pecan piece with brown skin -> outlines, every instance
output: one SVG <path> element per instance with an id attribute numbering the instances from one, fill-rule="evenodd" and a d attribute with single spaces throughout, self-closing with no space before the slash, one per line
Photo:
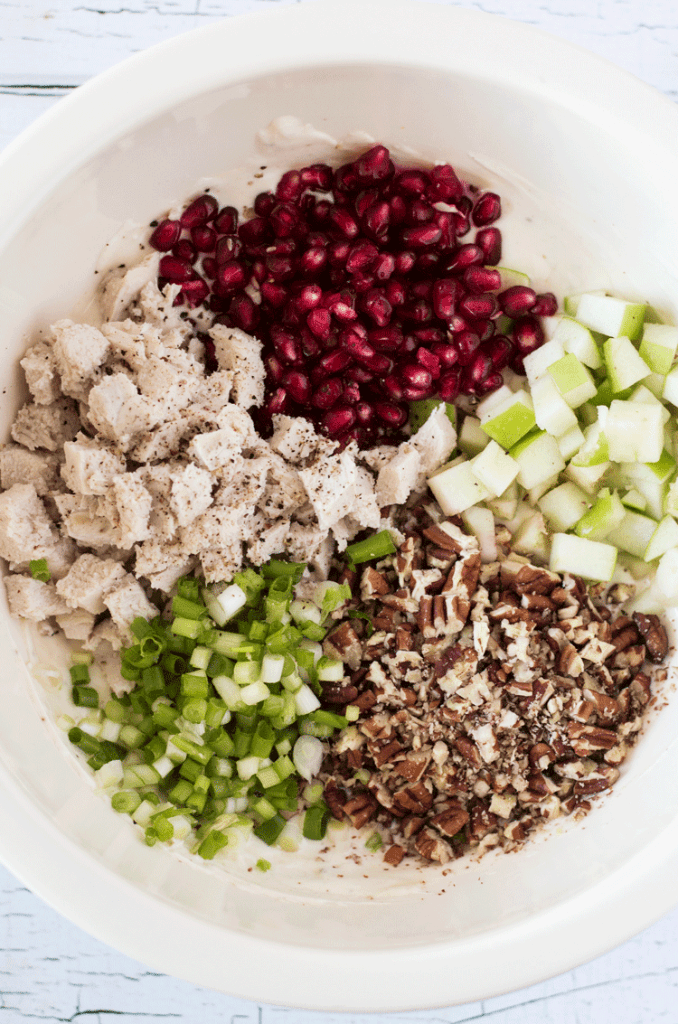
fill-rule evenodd
<path id="1" fill-rule="evenodd" d="M 648 703 L 651 697 L 651 679 L 644 673 L 640 672 L 636 674 L 629 687 L 630 694 L 639 704 L 644 705 Z"/>
<path id="2" fill-rule="evenodd" d="M 653 662 L 658 664 L 664 661 L 668 653 L 668 639 L 667 634 L 657 615 L 646 615 L 637 612 L 632 616 L 646 645 L 648 658 Z"/>
<path id="3" fill-rule="evenodd" d="M 447 862 L 450 858 L 451 852 L 447 844 L 437 837 L 429 829 L 424 829 L 417 837 L 415 843 L 415 847 L 418 853 L 427 860 L 443 863 Z"/>
<path id="4" fill-rule="evenodd" d="M 638 668 L 642 665 L 645 660 L 646 650 L 643 645 L 635 644 L 636 645 L 626 647 L 615 656 L 612 663 L 615 669 Z"/>
<path id="5" fill-rule="evenodd" d="M 393 760 L 394 757 L 402 751 L 402 745 L 396 740 L 392 740 L 385 745 L 379 747 L 373 744 L 369 746 L 372 754 L 376 767 L 380 768 L 385 764 Z"/>
<path id="6" fill-rule="evenodd" d="M 423 827 L 425 822 L 425 817 L 411 815 L 403 819 L 402 824 L 402 828 L 403 836 L 407 839 L 409 839 L 420 832 Z"/>
<path id="7" fill-rule="evenodd" d="M 450 837 L 455 835 L 461 831 L 470 819 L 469 813 L 456 801 L 450 801 L 447 807 L 441 812 L 437 814 L 430 819 L 431 823 L 435 826 L 444 834 Z"/>
<path id="8" fill-rule="evenodd" d="M 616 629 L 617 623 L 613 624 L 613 635 L 610 642 L 615 648 L 618 653 L 624 650 L 629 646 L 637 644 L 639 637 L 636 627 L 631 623 L 618 630 Z"/>
<path id="9" fill-rule="evenodd" d="M 405 851 L 403 847 L 397 844 L 392 844 L 384 854 L 383 861 L 395 867 L 399 865 L 405 855 Z"/>
<path id="10" fill-rule="evenodd" d="M 470 822 L 468 832 L 469 838 L 473 840 L 479 840 L 496 826 L 497 822 L 497 817 L 485 806 L 481 804 L 477 804 L 471 808 L 470 815 Z"/>
<path id="11" fill-rule="evenodd" d="M 474 743 L 465 737 L 459 737 L 454 740 L 454 746 L 463 757 L 476 767 L 480 767 L 482 763 L 478 750 Z"/>
<path id="12" fill-rule="evenodd" d="M 370 793 L 362 793 L 357 795 L 346 803 L 343 808 L 344 813 L 349 817 L 352 823 L 355 828 L 360 828 L 370 820 L 377 809 L 377 803 Z"/>
<path id="13" fill-rule="evenodd" d="M 549 570 L 527 564 L 522 566 L 511 582 L 511 588 L 518 594 L 526 594 L 545 595 L 550 593 L 560 582 L 560 577 Z"/>
<path id="14" fill-rule="evenodd" d="M 391 588 L 385 576 L 369 565 L 363 572 L 360 586 L 361 596 L 364 602 L 368 600 L 375 595 L 380 595 L 387 594 Z"/>
<path id="15" fill-rule="evenodd" d="M 578 677 L 584 670 L 584 665 L 583 660 L 573 644 L 566 642 L 560 651 L 557 663 L 558 672 L 571 677 Z"/>
<path id="16" fill-rule="evenodd" d="M 414 650 L 414 638 L 410 629 L 405 626 L 401 626 L 396 629 L 395 641 L 397 650 Z"/>
<path id="17" fill-rule="evenodd" d="M 328 684 L 323 689 L 323 699 L 327 702 L 332 704 L 343 705 L 349 704 L 354 702 L 358 696 L 358 691 L 356 687 L 352 685 L 346 685 Z"/>
<path id="18" fill-rule="evenodd" d="M 537 743 L 530 748 L 528 756 L 529 761 L 532 766 L 542 771 L 546 770 L 555 759 L 555 753 L 552 747 L 545 743 Z"/>
<path id="19" fill-rule="evenodd" d="M 377 699 L 374 693 L 370 690 L 366 690 L 351 702 L 363 712 L 369 711 L 377 703 Z"/>
<path id="20" fill-rule="evenodd" d="M 325 639 L 323 645 L 325 653 L 348 664 L 354 672 L 360 667 L 363 649 L 358 635 L 350 622 L 345 621 L 331 631 Z"/>
<path id="21" fill-rule="evenodd" d="M 420 815 L 430 809 L 433 799 L 431 794 L 421 781 L 409 787 L 405 787 L 394 794 L 394 803 L 402 810 L 407 813 Z"/>
<path id="22" fill-rule="evenodd" d="M 329 779 L 324 786 L 324 790 L 323 797 L 328 806 L 330 811 L 334 818 L 340 821 L 344 819 L 344 801 L 334 779 Z"/>

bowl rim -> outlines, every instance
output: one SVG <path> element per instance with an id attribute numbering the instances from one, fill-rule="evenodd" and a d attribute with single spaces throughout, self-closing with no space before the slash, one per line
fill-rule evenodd
<path id="1" fill-rule="evenodd" d="M 94 936 L 159 971 L 236 996 L 274 1004 L 332 1011 L 400 1011 L 472 1002 L 535 983 L 599 955 L 646 927 L 678 902 L 678 816 L 640 853 L 582 893 L 520 922 L 467 938 L 418 947 L 341 953 L 253 938 L 199 919 L 136 888 L 68 839 L 28 800 L 19 782 L 0 764 L 0 856 L 8 868 L 55 909 Z M 534 27 L 473 10 L 412 0 L 319 0 L 220 20 L 153 46 L 92 79 L 37 119 L 0 155 L 0 195 L 12 195 L 12 209 L 0 209 L 0 247 L 61 181 L 103 147 L 180 101 L 231 83 L 303 66 L 382 64 L 479 74 L 478 49 L 492 69 L 490 77 L 542 95 L 604 129 L 635 133 L 645 145 L 648 162 L 663 182 L 670 163 L 678 170 L 678 154 L 668 141 L 678 136 L 678 109 L 666 97 L 608 61 Z M 454 30 L 469 42 L 453 58 L 443 40 Z M 339 959 L 344 983 L 331 991 Z M 233 57 L 226 71 L 221 66 L 225 43 Z M 281 31 L 285 32 L 286 48 L 278 46 Z M 181 927 L 181 945 L 173 939 Z"/>

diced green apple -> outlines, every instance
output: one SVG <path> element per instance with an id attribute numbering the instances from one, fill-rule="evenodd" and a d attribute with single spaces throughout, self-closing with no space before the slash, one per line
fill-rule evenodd
<path id="1" fill-rule="evenodd" d="M 585 293 L 576 293 L 565 297 L 563 304 L 565 314 L 573 318 L 577 317 L 579 304 L 584 294 L 600 296 L 605 296 L 606 294 L 605 289 L 600 289 Z"/>
<path id="2" fill-rule="evenodd" d="M 439 406 L 443 404 L 441 399 L 426 399 L 424 400 L 411 401 L 410 405 L 409 424 L 413 434 L 428 420 L 432 412 Z M 456 408 L 453 404 L 445 403 L 445 408 L 446 414 L 453 426 L 456 426 Z"/>
<path id="3" fill-rule="evenodd" d="M 599 465 L 588 467 L 579 467 L 570 462 L 567 467 L 564 474 L 566 478 L 575 483 L 586 492 L 591 495 L 595 495 L 598 491 L 600 482 L 609 470 L 611 465 L 608 461 Z"/>
<path id="4" fill-rule="evenodd" d="M 563 346 L 559 342 L 552 340 L 545 343 L 539 348 L 524 357 L 523 363 L 528 381 L 533 388 L 534 383 L 545 375 L 552 364 L 558 362 L 566 354 Z"/>
<path id="5" fill-rule="evenodd" d="M 666 378 L 665 375 L 652 373 L 643 379 L 643 385 L 657 398 L 661 400 L 663 396 Z"/>
<path id="6" fill-rule="evenodd" d="M 565 401 L 572 408 L 578 407 L 596 395 L 597 388 L 589 371 L 577 357 L 571 353 L 566 355 L 548 367 L 548 371 Z"/>
<path id="7" fill-rule="evenodd" d="M 649 367 L 641 357 L 628 336 L 611 337 L 604 343 L 604 357 L 610 388 L 615 395 L 631 387 L 648 376 L 652 372 Z"/>
<path id="8" fill-rule="evenodd" d="M 457 443 L 460 450 L 471 459 L 481 452 L 488 444 L 490 440 L 487 434 L 481 429 L 480 420 L 473 416 L 467 415 L 464 419 L 458 437 Z"/>
<path id="9" fill-rule="evenodd" d="M 468 532 L 477 537 L 480 547 L 481 559 L 483 563 L 496 561 L 498 552 L 496 543 L 494 517 L 489 508 L 475 506 L 467 509 L 462 515 L 462 520 Z"/>
<path id="10" fill-rule="evenodd" d="M 670 549 L 678 546 L 678 524 L 672 516 L 666 515 L 660 522 L 649 543 L 643 557 L 647 563 L 661 557 Z"/>
<path id="11" fill-rule="evenodd" d="M 668 486 L 663 509 L 664 512 L 673 516 L 678 517 L 678 479 L 675 480 Z"/>
<path id="12" fill-rule="evenodd" d="M 517 478 L 520 468 L 518 464 L 495 440 L 490 440 L 484 450 L 471 461 L 472 472 L 487 490 L 490 497 L 497 497 L 503 494 L 506 489 Z"/>
<path id="13" fill-rule="evenodd" d="M 662 403 L 643 382 L 634 389 L 629 397 L 629 401 L 636 402 L 643 404 L 657 406 L 661 411 L 662 423 L 665 425 L 671 418 L 671 414 Z"/>
<path id="14" fill-rule="evenodd" d="M 652 537 L 658 525 L 657 521 L 642 514 L 627 510 L 623 520 L 619 526 L 608 534 L 607 538 L 608 542 L 638 558 L 643 558 Z"/>
<path id="15" fill-rule="evenodd" d="M 511 548 L 517 553 L 527 555 L 547 563 L 549 555 L 549 538 L 543 516 L 537 512 L 533 512 L 525 518 L 513 535 Z"/>
<path id="16" fill-rule="evenodd" d="M 470 462 L 464 461 L 444 467 L 428 479 L 428 485 L 446 516 L 459 514 L 489 496 L 489 492 L 473 473 Z"/>
<path id="17" fill-rule="evenodd" d="M 663 451 L 664 436 L 662 414 L 663 410 L 659 404 L 655 406 L 637 402 L 614 400 L 611 404 L 605 423 L 605 434 L 608 444 L 610 460 L 616 462 L 631 462 L 656 463 L 660 458 Z"/>
<path id="18" fill-rule="evenodd" d="M 565 468 L 565 463 L 560 453 L 556 440 L 544 431 L 537 431 L 525 437 L 512 447 L 509 454 L 519 464 L 518 484 L 529 490 L 558 473 Z"/>
<path id="19" fill-rule="evenodd" d="M 625 608 L 628 614 L 641 613 L 641 614 L 650 615 L 654 614 L 659 615 L 665 613 L 666 609 L 670 607 L 675 607 L 678 601 L 678 597 L 674 599 L 667 598 L 657 586 L 655 581 L 649 587 L 643 590 L 626 603 Z"/>
<path id="20" fill-rule="evenodd" d="M 505 449 L 513 447 L 516 443 L 533 429 L 536 423 L 533 405 L 530 395 L 522 388 L 515 393 L 511 392 L 509 397 L 497 407 L 493 408 L 488 417 L 480 414 L 480 405 L 477 410 L 480 416 L 482 428 L 488 436 L 496 441 Z"/>
<path id="21" fill-rule="evenodd" d="M 558 438 L 577 425 L 577 420 L 573 411 L 560 393 L 553 380 L 550 376 L 546 375 L 538 379 L 531 384 L 531 391 L 536 421 L 539 427 Z"/>
<path id="22" fill-rule="evenodd" d="M 647 499 L 637 490 L 632 488 L 625 493 L 621 498 L 623 505 L 628 509 L 641 512 L 645 511 L 647 507 Z"/>
<path id="23" fill-rule="evenodd" d="M 633 556 L 626 552 L 620 551 L 618 559 L 618 563 L 622 564 L 630 573 L 634 580 L 642 580 L 653 574 L 654 568 L 642 559 Z"/>
<path id="24" fill-rule="evenodd" d="M 598 421 L 588 426 L 584 432 L 584 443 L 572 460 L 573 465 L 579 467 L 592 467 L 608 462 L 610 458 L 607 439 L 604 428 L 608 413 L 608 409 L 604 406 L 598 406 Z"/>
<path id="25" fill-rule="evenodd" d="M 485 502 L 486 506 L 491 510 L 495 518 L 506 521 L 510 521 L 515 517 L 518 505 L 519 495 L 517 484 L 514 482 L 508 487 L 500 497 L 494 499 L 488 498 Z"/>
<path id="26" fill-rule="evenodd" d="M 642 304 L 626 302 L 625 300 L 613 297 L 589 293 L 581 296 L 577 308 L 576 317 L 582 324 L 610 338 L 617 338 L 622 335 L 633 340 L 639 339 L 642 331 L 646 306 Z"/>
<path id="27" fill-rule="evenodd" d="M 504 383 L 497 390 L 492 392 L 480 401 L 476 408 L 476 416 L 481 422 L 490 417 L 490 413 L 501 406 L 504 402 L 512 397 L 514 391 Z"/>
<path id="28" fill-rule="evenodd" d="M 555 533 L 552 538 L 549 567 L 552 571 L 561 573 L 566 572 L 594 581 L 609 582 L 614 572 L 617 558 L 617 548 L 611 544 L 594 541 L 564 533 Z"/>
<path id="29" fill-rule="evenodd" d="M 639 354 L 650 368 L 652 372 L 665 376 L 671 369 L 678 345 L 678 328 L 660 323 L 645 323 L 639 349 Z"/>
<path id="30" fill-rule="evenodd" d="M 668 372 L 665 378 L 661 397 L 665 401 L 669 401 L 673 406 L 678 406 L 678 365 Z"/>
<path id="31" fill-rule="evenodd" d="M 530 489 L 526 494 L 527 499 L 530 505 L 534 507 L 538 504 L 540 498 L 549 491 L 553 489 L 557 485 L 559 477 L 558 472 L 552 476 L 542 481 Z"/>
<path id="32" fill-rule="evenodd" d="M 552 340 L 562 344 L 565 353 L 574 354 L 580 361 L 591 369 L 596 370 L 602 366 L 602 359 L 600 351 L 590 330 L 572 317 L 564 316 L 560 320 L 552 336 Z"/>
<path id="33" fill-rule="evenodd" d="M 558 447 L 563 458 L 566 462 L 573 457 L 585 442 L 584 434 L 578 424 L 577 424 L 557 439 Z"/>
<path id="34" fill-rule="evenodd" d="M 503 291 L 511 287 L 517 286 L 530 287 L 530 279 L 528 275 L 520 271 L 514 269 L 496 265 L 495 269 L 499 272 L 501 280 L 498 291 Z"/>
<path id="35" fill-rule="evenodd" d="M 659 589 L 666 599 L 666 603 L 671 607 L 676 607 L 678 604 L 678 549 L 672 548 L 667 551 L 661 558 L 658 565 L 655 578 L 655 586 Z"/>
<path id="36" fill-rule="evenodd" d="M 575 531 L 578 536 L 587 538 L 591 540 L 603 540 L 615 529 L 620 526 L 626 515 L 626 510 L 615 491 L 609 492 L 604 489 L 596 502 L 582 517 L 576 525 Z"/>
<path id="37" fill-rule="evenodd" d="M 538 502 L 539 507 L 554 530 L 561 532 L 567 532 L 580 520 L 590 505 L 588 495 L 572 482 L 566 482 L 549 491 L 540 498 Z"/>

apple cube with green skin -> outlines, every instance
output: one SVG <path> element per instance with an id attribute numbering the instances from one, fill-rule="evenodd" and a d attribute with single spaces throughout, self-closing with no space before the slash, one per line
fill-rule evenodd
<path id="1" fill-rule="evenodd" d="M 571 317 L 576 318 L 578 314 L 578 310 L 580 302 L 584 294 L 600 296 L 605 296 L 606 294 L 605 289 L 600 289 L 585 293 L 575 293 L 564 298 L 563 305 L 565 314 Z"/>
<path id="2" fill-rule="evenodd" d="M 608 542 L 636 557 L 643 559 L 649 544 L 659 524 L 654 519 L 638 513 L 627 510 L 623 520 L 618 527 L 609 533 L 607 537 Z"/>
<path id="3" fill-rule="evenodd" d="M 667 551 L 678 546 L 678 524 L 670 515 L 666 515 L 660 522 L 648 545 L 643 557 L 646 562 L 649 562 L 659 558 Z"/>
<path id="4" fill-rule="evenodd" d="M 561 436 L 557 438 L 558 447 L 563 458 L 567 461 L 571 459 L 579 450 L 585 441 L 584 434 L 578 424 Z"/>
<path id="5" fill-rule="evenodd" d="M 413 434 L 428 420 L 432 412 L 442 404 L 442 399 L 425 399 L 410 402 L 409 424 Z M 453 426 L 456 426 L 456 408 L 453 404 L 445 403 L 446 410 L 446 414 Z"/>
<path id="6" fill-rule="evenodd" d="M 572 465 L 580 467 L 590 467 L 600 465 L 610 460 L 609 448 L 604 428 L 608 412 L 606 406 L 598 406 L 598 413 L 599 418 L 597 422 L 587 427 L 584 433 L 585 440 L 582 446 L 572 459 Z"/>
<path id="7" fill-rule="evenodd" d="M 611 544 L 591 540 L 564 533 L 557 533 L 552 536 L 549 569 L 560 574 L 565 572 L 588 579 L 601 582 L 609 582 L 614 574 L 617 557 L 617 549 Z"/>
<path id="8" fill-rule="evenodd" d="M 462 520 L 468 532 L 477 537 L 479 543 L 482 563 L 488 563 L 496 560 L 498 555 L 496 542 L 494 517 L 489 508 L 474 506 L 462 513 Z"/>
<path id="9" fill-rule="evenodd" d="M 678 327 L 657 323 L 645 323 L 642 337 L 639 348 L 639 353 L 652 372 L 665 376 L 671 369 L 678 345 Z"/>
<path id="10" fill-rule="evenodd" d="M 481 415 L 481 427 L 488 436 L 499 443 L 504 449 L 509 449 L 533 429 L 536 423 L 533 404 L 530 395 L 522 389 L 514 393 L 497 407 L 492 410 L 486 419 Z"/>
<path id="11" fill-rule="evenodd" d="M 591 369 L 596 370 L 602 366 L 602 359 L 600 351 L 591 331 L 572 317 L 564 316 L 560 320 L 552 336 L 552 340 L 562 345 L 565 353 L 574 354 L 580 361 Z"/>
<path id="12" fill-rule="evenodd" d="M 622 503 L 628 510 L 643 512 L 647 507 L 647 499 L 638 491 L 632 488 L 625 494 L 621 497 Z"/>
<path id="13" fill-rule="evenodd" d="M 519 498 L 518 485 L 514 482 L 505 490 L 501 496 L 493 499 L 488 498 L 484 503 L 497 519 L 508 521 L 512 520 L 516 514 Z"/>
<path id="14" fill-rule="evenodd" d="M 530 279 L 528 275 L 520 271 L 510 268 L 499 266 L 494 267 L 500 273 L 500 285 L 497 291 L 503 291 L 511 287 L 518 286 L 530 287 Z"/>
<path id="15" fill-rule="evenodd" d="M 458 437 L 458 448 L 470 458 L 472 458 L 480 453 L 490 443 L 490 439 L 486 433 L 482 430 L 479 419 L 469 415 L 464 418 Z"/>
<path id="16" fill-rule="evenodd" d="M 573 483 L 568 481 L 549 491 L 538 500 L 539 507 L 553 529 L 560 532 L 566 532 L 574 527 L 580 520 L 589 507 L 590 503 L 588 495 Z"/>
<path id="17" fill-rule="evenodd" d="M 580 537 L 584 537 L 593 540 L 603 540 L 615 529 L 621 524 L 625 517 L 627 511 L 616 493 L 603 490 L 595 504 L 584 514 L 575 527 L 575 533 Z"/>
<path id="18" fill-rule="evenodd" d="M 613 400 L 605 421 L 605 435 L 607 440 L 610 460 L 614 462 L 632 462 L 655 463 L 662 457 L 664 438 L 662 409 L 659 403 L 655 406 L 631 401 Z"/>
<path id="19" fill-rule="evenodd" d="M 536 431 L 521 440 L 511 448 L 509 454 L 519 464 L 518 484 L 529 490 L 565 469 L 565 462 L 560 453 L 556 439 L 543 431 Z"/>
<path id="20" fill-rule="evenodd" d="M 642 331 L 646 307 L 642 304 L 630 303 L 618 298 L 587 293 L 581 296 L 577 308 L 576 317 L 583 325 L 611 338 L 616 338 L 622 335 L 634 340 L 639 338 Z"/>
<path id="21" fill-rule="evenodd" d="M 531 387 L 546 374 L 550 366 L 562 359 L 565 354 L 565 350 L 559 342 L 552 340 L 545 343 L 533 352 L 524 357 L 523 363 L 528 381 Z"/>
<path id="22" fill-rule="evenodd" d="M 675 366 L 666 376 L 664 380 L 664 384 L 661 397 L 664 401 L 668 401 L 673 405 L 678 407 L 678 366 Z"/>
<path id="23" fill-rule="evenodd" d="M 514 395 L 514 390 L 504 384 L 495 391 L 489 394 L 479 402 L 476 408 L 476 416 L 481 421 L 488 419 L 493 411 L 501 406 Z"/>
<path id="24" fill-rule="evenodd" d="M 537 426 L 558 438 L 577 425 L 577 420 L 573 411 L 562 396 L 551 377 L 547 375 L 539 378 L 531 384 L 531 393 Z"/>
<path id="25" fill-rule="evenodd" d="M 540 560 L 546 562 L 549 556 L 549 536 L 545 526 L 544 518 L 540 513 L 534 512 L 525 518 L 513 535 L 511 545 L 513 551 L 519 554 L 527 555 Z"/>
<path id="26" fill-rule="evenodd" d="M 665 604 L 675 608 L 678 604 L 678 549 L 672 547 L 661 558 L 658 565 L 655 578 L 655 585 L 666 599 Z"/>
<path id="27" fill-rule="evenodd" d="M 587 493 L 594 496 L 598 491 L 600 483 L 610 469 L 612 463 L 606 462 L 599 465 L 588 467 L 579 467 L 570 462 L 567 467 L 564 474 L 567 479 L 573 482 Z"/>
<path id="28" fill-rule="evenodd" d="M 474 475 L 488 491 L 490 497 L 499 497 L 517 477 L 520 469 L 519 465 L 510 455 L 506 453 L 496 441 L 490 440 L 484 450 L 472 460 L 471 465 Z"/>
<path id="29" fill-rule="evenodd" d="M 597 388 L 589 371 L 577 357 L 571 353 L 566 355 L 548 367 L 548 372 L 567 404 L 572 408 L 578 407 L 596 395 Z"/>
<path id="30" fill-rule="evenodd" d="M 675 480 L 668 486 L 663 510 L 664 512 L 673 516 L 678 517 L 678 479 Z"/>
<path id="31" fill-rule="evenodd" d="M 446 515 L 454 515 L 462 513 L 468 508 L 489 497 L 489 492 L 473 473 L 471 463 L 465 460 L 456 464 L 443 467 L 428 479 L 428 485 L 441 508 Z"/>
<path id="32" fill-rule="evenodd" d="M 646 579 L 654 573 L 653 567 L 643 560 L 631 555 L 626 552 L 619 552 L 618 564 L 622 564 L 629 572 L 634 580 L 641 580 Z"/>
<path id="33" fill-rule="evenodd" d="M 641 382 L 632 392 L 628 400 L 634 402 L 638 402 L 642 404 L 657 406 L 661 411 L 662 423 L 665 425 L 671 418 L 670 412 L 645 384 Z"/>
<path id="34" fill-rule="evenodd" d="M 607 339 L 604 345 L 604 358 L 610 387 L 615 396 L 631 387 L 648 376 L 652 371 L 638 353 L 631 340 L 626 335 Z"/>
<path id="35" fill-rule="evenodd" d="M 547 478 L 527 491 L 526 497 L 531 507 L 536 506 L 543 495 L 554 488 L 558 484 L 559 474 L 557 473 L 552 476 Z"/>
<path id="36" fill-rule="evenodd" d="M 643 385 L 657 398 L 661 400 L 662 399 L 665 386 L 666 377 L 663 375 L 652 373 L 643 379 Z"/>

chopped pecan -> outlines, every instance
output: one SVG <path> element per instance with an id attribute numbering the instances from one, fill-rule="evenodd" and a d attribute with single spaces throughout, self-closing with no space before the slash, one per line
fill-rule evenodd
<path id="1" fill-rule="evenodd" d="M 415 751 L 409 753 L 406 758 L 398 762 L 394 767 L 394 774 L 401 776 L 410 782 L 414 783 L 419 781 L 425 773 L 430 761 L 430 755 L 421 751 Z"/>
<path id="2" fill-rule="evenodd" d="M 638 672 L 632 681 L 629 688 L 632 696 L 639 704 L 644 705 L 649 702 L 651 695 L 651 679 L 644 673 Z"/>
<path id="3" fill-rule="evenodd" d="M 369 711 L 377 702 L 376 695 L 370 690 L 366 690 L 351 702 L 362 711 Z"/>
<path id="4" fill-rule="evenodd" d="M 560 577 L 555 572 L 527 564 L 521 567 L 510 583 L 512 588 L 518 594 L 546 595 L 550 593 L 560 581 Z"/>
<path id="5" fill-rule="evenodd" d="M 425 818 L 420 816 L 411 815 L 403 819 L 402 824 L 402 831 L 405 838 L 410 839 L 421 830 L 425 822 Z"/>
<path id="6" fill-rule="evenodd" d="M 664 661 L 668 653 L 668 639 L 666 630 L 656 615 L 646 615 L 637 612 L 632 615 L 646 646 L 649 659 L 656 664 Z"/>
<path id="7" fill-rule="evenodd" d="M 447 807 L 441 812 L 437 814 L 430 819 L 432 824 L 438 828 L 442 833 L 450 837 L 455 835 L 461 831 L 470 819 L 469 813 L 456 801 L 450 801 Z"/>
<path id="8" fill-rule="evenodd" d="M 478 750 L 476 746 L 472 741 L 465 737 L 461 736 L 454 739 L 454 746 L 462 756 L 476 767 L 480 767 L 482 761 Z"/>
<path id="9" fill-rule="evenodd" d="M 555 759 L 555 753 L 552 747 L 545 743 L 537 743 L 530 748 L 528 756 L 530 764 L 534 767 L 543 771 L 546 770 Z"/>
<path id="10" fill-rule="evenodd" d="M 497 817 L 488 808 L 481 804 L 477 804 L 471 808 L 470 815 L 470 823 L 468 831 L 470 839 L 479 840 L 497 825 Z"/>
<path id="11" fill-rule="evenodd" d="M 369 565 L 363 572 L 360 586 L 362 601 L 367 601 L 374 595 L 380 595 L 387 594 L 391 589 L 385 576 Z"/>
<path id="12" fill-rule="evenodd" d="M 339 790 L 334 779 L 329 779 L 324 786 L 323 796 L 326 803 L 334 818 L 340 820 L 344 820 L 344 803 Z"/>
<path id="13" fill-rule="evenodd" d="M 402 860 L 405 854 L 405 851 L 403 847 L 397 844 L 393 844 L 385 851 L 383 858 L 384 862 L 394 866 L 398 866 Z"/>
<path id="14" fill-rule="evenodd" d="M 363 649 L 361 642 L 352 624 L 348 621 L 344 621 L 337 627 L 331 631 L 325 639 L 323 645 L 325 653 L 346 663 L 354 671 L 360 667 Z"/>
<path id="15" fill-rule="evenodd" d="M 448 845 L 444 842 L 428 829 L 425 829 L 419 833 L 415 842 L 415 847 L 422 857 L 428 860 L 444 863 L 450 859 L 451 854 Z"/>
<path id="16" fill-rule="evenodd" d="M 365 823 L 371 819 L 377 809 L 377 802 L 370 793 L 361 793 L 356 796 L 345 804 L 343 808 L 344 813 L 349 817 L 355 828 L 361 828 Z"/>
<path id="17" fill-rule="evenodd" d="M 637 668 L 641 666 L 645 660 L 645 649 L 644 645 L 639 645 L 627 646 L 616 655 L 613 660 L 613 665 L 616 669 Z"/>
<path id="18" fill-rule="evenodd" d="M 376 767 L 380 768 L 385 764 L 393 760 L 403 749 L 400 743 L 396 740 L 392 740 L 385 745 L 381 746 L 370 744 L 370 751 L 372 754 Z"/>
<path id="19" fill-rule="evenodd" d="M 397 621 L 399 614 L 396 609 L 386 606 L 382 606 L 379 611 L 372 619 L 372 624 L 375 629 L 391 633 L 395 631 Z"/>
<path id="20" fill-rule="evenodd" d="M 395 641 L 397 650 L 414 650 L 414 638 L 412 634 L 411 629 L 405 626 L 399 626 L 396 630 Z"/>
<path id="21" fill-rule="evenodd" d="M 559 672 L 570 677 L 578 677 L 584 670 L 584 663 L 579 653 L 572 643 L 566 642 L 560 651 L 557 666 Z"/>
<path id="22" fill-rule="evenodd" d="M 324 686 L 322 695 L 324 700 L 329 703 L 341 705 L 349 704 L 354 702 L 358 696 L 358 689 L 352 685 L 339 685 L 330 683 Z"/>
<path id="23" fill-rule="evenodd" d="M 607 750 L 614 746 L 617 741 L 616 733 L 611 730 L 599 727 L 591 726 L 570 722 L 567 728 L 568 736 L 572 742 L 573 748 L 579 756 L 583 756 L 590 752 L 597 750 Z"/>
<path id="24" fill-rule="evenodd" d="M 432 795 L 421 781 L 411 786 L 405 787 L 394 794 L 394 803 L 402 810 L 407 813 L 419 815 L 429 810 L 433 801 Z"/>
<path id="25" fill-rule="evenodd" d="M 637 644 L 639 637 L 638 631 L 632 623 L 631 624 L 615 632 L 610 642 L 618 653 L 624 650 L 631 645 Z"/>

